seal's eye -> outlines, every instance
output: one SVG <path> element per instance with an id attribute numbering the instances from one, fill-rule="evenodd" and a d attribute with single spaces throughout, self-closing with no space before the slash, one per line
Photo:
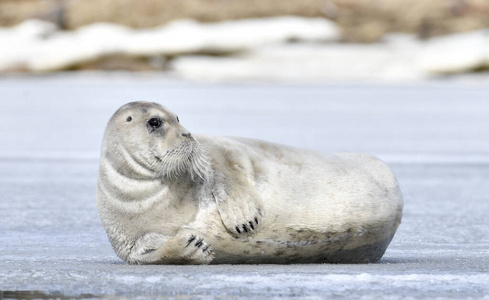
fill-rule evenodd
<path id="1" fill-rule="evenodd" d="M 132 117 L 130 116 L 128 117 L 127 117 L 126 121 L 129 122 L 133 121 L 132 120 Z"/>
<path id="2" fill-rule="evenodd" d="M 153 128 L 157 128 L 161 127 L 162 123 L 162 121 L 160 119 L 156 118 L 151 118 L 148 122 L 149 125 Z"/>

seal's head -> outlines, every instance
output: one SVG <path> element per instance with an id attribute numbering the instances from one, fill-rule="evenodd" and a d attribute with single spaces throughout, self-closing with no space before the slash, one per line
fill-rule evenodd
<path id="1" fill-rule="evenodd" d="M 156 103 L 148 102 L 132 102 L 123 106 L 116 111 L 108 123 L 104 138 L 102 154 L 118 172 L 126 176 L 141 178 L 145 177 L 175 179 L 181 175 L 188 173 L 193 180 L 205 178 L 207 163 L 205 154 L 194 137 L 181 125 L 177 116 L 166 108 Z"/>

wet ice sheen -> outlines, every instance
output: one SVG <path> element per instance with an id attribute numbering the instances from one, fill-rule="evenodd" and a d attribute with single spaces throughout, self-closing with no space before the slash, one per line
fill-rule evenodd
<path id="1" fill-rule="evenodd" d="M 0 79 L 1 108 L 0 121 L 2 147 L 0 153 L 0 291 L 23 291 L 36 298 L 75 296 L 79 299 L 115 295 L 138 296 L 142 298 L 199 298 L 231 296 L 237 299 L 295 297 L 310 299 L 330 298 L 335 299 L 432 299 L 455 298 L 489 299 L 489 215 L 488 187 L 489 169 L 489 117 L 488 88 L 475 86 L 439 84 L 408 86 L 354 86 L 338 85 L 321 87 L 244 85 L 205 85 L 164 82 L 157 78 L 72 78 L 50 77 L 34 79 Z M 242 135 L 323 151 L 362 151 L 377 155 L 391 165 L 399 180 L 405 199 L 404 219 L 391 245 L 379 263 L 364 265 L 339 265 L 317 264 L 306 265 L 132 266 L 122 263 L 112 251 L 97 215 L 95 204 L 95 188 L 101 139 L 107 118 L 122 104 L 132 100 L 156 100 L 178 113 L 182 123 L 193 132 L 221 135 Z M 26 298 L 25 294 L 3 292 L 5 296 Z"/>

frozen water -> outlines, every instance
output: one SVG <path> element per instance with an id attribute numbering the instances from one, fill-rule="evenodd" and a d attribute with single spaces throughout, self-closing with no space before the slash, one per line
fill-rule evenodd
<path id="1" fill-rule="evenodd" d="M 454 299 L 458 298 L 489 299 L 489 121 L 489 87 L 460 84 L 435 83 L 412 85 L 346 85 L 298 86 L 246 84 L 210 85 L 170 81 L 156 77 L 110 75 L 87 77 L 61 75 L 52 77 L 0 78 L 0 254 L 0 287 L 5 298 L 33 298 L 66 297 L 91 298 L 123 296 L 145 298 L 200 298 L 216 297 L 242 299 L 254 298 L 349 299 Z M 246 136 L 324 151 L 363 151 L 379 156 L 391 165 L 399 180 L 405 199 L 404 218 L 398 232 L 382 260 L 374 264 L 346 265 L 319 264 L 301 265 L 137 266 L 125 265 L 114 255 L 97 215 L 95 203 L 95 189 L 100 145 L 105 124 L 113 112 L 122 104 L 134 100 L 155 100 L 177 112 L 182 123 L 193 132 L 221 135 Z"/>

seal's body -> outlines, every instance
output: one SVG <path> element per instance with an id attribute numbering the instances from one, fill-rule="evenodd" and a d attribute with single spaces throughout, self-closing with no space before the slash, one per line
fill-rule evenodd
<path id="1" fill-rule="evenodd" d="M 402 217 L 402 199 L 397 182 L 389 168 L 379 160 L 367 155 L 354 153 L 325 155 L 305 150 L 250 139 L 201 136 L 193 136 L 180 125 L 175 115 L 157 104 L 144 102 L 134 102 L 124 106 L 115 113 L 108 125 L 104 139 L 97 194 L 99 212 L 110 240 L 118 256 L 131 263 L 280 263 L 335 262 L 345 263 L 372 262 L 380 259 L 394 235 Z"/>

